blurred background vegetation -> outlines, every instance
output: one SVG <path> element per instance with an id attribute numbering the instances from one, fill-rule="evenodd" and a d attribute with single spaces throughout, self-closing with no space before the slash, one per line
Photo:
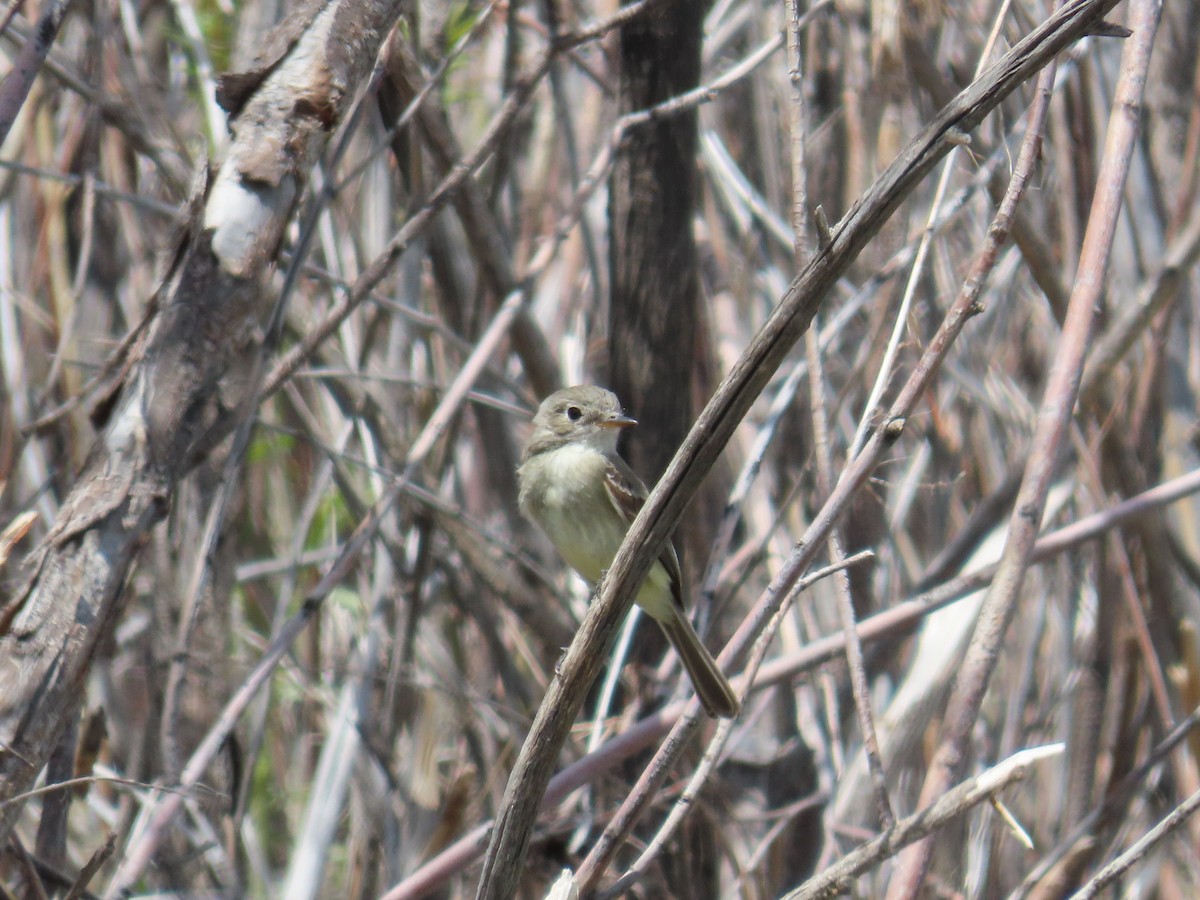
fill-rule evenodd
<path id="1" fill-rule="evenodd" d="M 516 510 L 514 473 L 533 407 L 556 384 L 610 384 L 640 423 L 624 452 L 648 482 L 659 477 L 700 410 L 820 243 L 815 210 L 835 224 L 936 111 L 1053 10 L 1047 1 L 781 2 L 654 3 L 621 29 L 582 30 L 618 12 L 613 3 L 406 4 L 372 81 L 346 87 L 358 99 L 306 187 L 320 214 L 295 217 L 269 288 L 277 296 L 297 248 L 306 252 L 268 368 L 313 333 L 364 270 L 384 259 L 386 276 L 259 405 L 214 552 L 202 554 L 204 525 L 228 471 L 229 440 L 196 458 L 140 551 L 80 692 L 80 710 L 42 781 L 94 775 L 97 780 L 27 800 L 0 858 L 10 896 L 61 893 L 111 832 L 116 846 L 91 885 L 99 893 L 136 833 L 153 785 L 171 786 L 271 642 L 396 477 L 406 479 L 384 521 L 249 705 L 142 873 L 139 890 L 180 896 L 366 897 L 384 894 L 492 817 L 533 714 L 589 595 Z M 93 445 L 120 346 L 147 315 L 196 175 L 228 142 L 213 75 L 247 69 L 285 9 L 273 1 L 91 2 L 74 4 L 0 154 L 0 528 L 37 514 L 3 566 L 6 599 L 27 574 L 20 564 L 49 533 Z M 1005 897 L 1044 861 L 1035 896 L 1061 896 L 1134 842 L 1199 787 L 1195 737 L 1154 758 L 1151 750 L 1200 703 L 1200 510 L 1185 498 L 1031 567 L 976 729 L 967 771 L 977 772 L 1022 748 L 1063 740 L 1068 748 L 1003 797 L 1034 842 L 1027 850 L 992 807 L 978 807 L 939 835 L 928 896 Z M 1124 41 L 1087 38 L 1061 54 L 1040 162 L 980 302 L 894 446 L 839 521 L 845 550 L 875 555 L 848 570 L 854 612 L 865 619 L 999 557 L 1086 231 Z M 893 213 L 824 302 L 817 320 L 819 381 L 799 344 L 737 431 L 676 532 L 695 593 L 693 615 L 714 651 L 737 629 L 830 491 L 815 460 L 827 451 L 835 475 L 877 415 L 870 391 L 893 397 L 961 288 L 1009 178 L 1035 91 L 1032 81 L 1005 100 Z M 1155 305 L 1087 380 L 1047 509 L 1046 527 L 1062 527 L 1196 468 L 1200 102 L 1200 8 L 1166 4 L 1097 323 L 1100 337 L 1150 293 Z M 640 897 L 778 897 L 880 830 L 846 665 L 840 658 L 751 692 L 718 766 L 681 827 L 628 893 Z M 893 810 L 912 813 L 978 595 L 866 644 L 864 662 Z M 591 779 L 542 819 L 525 873 L 525 896 L 542 896 L 560 869 L 580 862 L 648 759 L 644 749 Z M 596 729 L 594 697 L 563 755 L 565 766 L 681 693 L 685 681 L 656 631 L 642 624 L 624 660 L 616 695 Z M 1125 877 L 1125 896 L 1191 897 L 1200 893 L 1199 830 L 1190 823 Z M 409 454 L 447 390 L 511 298 L 523 303 L 460 405 L 415 467 Z M 781 660 L 840 628 L 833 580 L 801 594 L 768 655 Z M 386 248 L 459 162 L 481 152 L 482 165 L 394 259 Z M 653 836 L 700 757 L 693 748 L 614 865 L 619 875 Z M 29 0 L 0 29 L 6 71 L 40 12 Z M 472 896 L 478 860 L 449 861 L 440 896 Z M 622 129 L 617 120 L 701 87 L 714 90 Z M 882 896 L 891 868 L 882 862 L 854 884 L 857 897 Z M 225 376 L 234 387 L 252 377 L 253 352 Z"/>

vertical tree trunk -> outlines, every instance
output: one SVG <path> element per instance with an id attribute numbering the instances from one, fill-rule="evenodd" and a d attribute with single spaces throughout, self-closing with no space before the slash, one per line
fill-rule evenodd
<path id="1" fill-rule="evenodd" d="M 686 435 L 694 417 L 692 405 L 701 297 L 693 223 L 696 189 L 697 113 L 693 110 L 633 130 L 619 154 L 611 177 L 609 206 L 611 300 L 609 330 L 610 384 L 630 413 L 643 424 L 629 435 L 623 450 L 634 468 L 652 485 L 658 480 Z M 704 14 L 709 4 L 675 1 L 621 29 L 619 114 L 647 109 L 699 85 Z M 694 897 L 705 898 L 718 882 L 715 872 L 696 869 L 699 861 L 717 859 L 709 834 L 693 827 L 680 836 L 683 844 L 665 860 L 667 877 Z M 644 629 L 634 654 L 641 659 L 660 658 L 664 644 L 656 629 Z M 692 520 L 698 527 L 676 535 L 676 546 L 706 544 L 712 533 L 699 524 L 703 516 Z M 694 580 L 695 562 L 684 553 L 683 564 Z"/>
<path id="2" fill-rule="evenodd" d="M 693 110 L 632 131 L 615 163 L 610 186 L 610 269 L 612 285 L 609 334 L 610 383 L 631 414 L 646 424 L 635 431 L 625 451 L 634 467 L 651 483 L 661 475 L 692 420 L 691 387 L 700 296 L 692 222 L 696 190 L 697 116 Z M 703 21 L 707 3 L 671 2 L 622 29 L 620 44 L 620 113 L 645 109 L 697 86 L 700 76 Z"/>

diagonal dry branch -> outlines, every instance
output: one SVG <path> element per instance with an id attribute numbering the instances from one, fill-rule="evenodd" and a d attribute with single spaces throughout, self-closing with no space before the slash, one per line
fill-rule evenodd
<path id="1" fill-rule="evenodd" d="M 1004 552 L 995 578 L 983 602 L 972 638 L 947 706 L 937 748 L 921 789 L 920 802 L 927 805 L 949 791 L 961 773 L 967 757 L 970 738 L 1016 608 L 1046 505 L 1047 496 L 1066 437 L 1082 379 L 1096 311 L 1102 292 L 1129 169 L 1139 130 L 1146 74 L 1162 7 L 1159 3 L 1133 1 L 1130 12 L 1134 33 L 1125 49 L 1095 193 L 1062 333 L 1039 413 L 1027 463 L 1010 520 Z M 918 896 L 932 858 L 933 842 L 928 838 L 904 851 L 888 891 L 889 900 Z"/>
<path id="2" fill-rule="evenodd" d="M 76 712 L 96 645 L 118 618 L 117 603 L 130 568 L 151 528 L 164 517 L 178 481 L 250 411 L 235 398 L 221 396 L 221 381 L 234 361 L 251 359 L 264 308 L 262 280 L 274 262 L 310 169 L 349 108 L 401 6 L 385 0 L 313 1 L 296 10 L 259 70 L 226 80 L 226 103 L 235 110 L 234 140 L 219 172 L 199 178 L 175 251 L 104 428 L 47 541 L 33 557 L 26 586 L 0 614 L 0 802 L 20 793 L 36 776 L 67 719 Z M 485 161 L 547 71 L 551 59 L 645 12 L 655 0 L 641 0 L 607 18 L 560 37 L 529 69 L 470 158 L 454 165 L 422 210 L 407 223 L 326 319 L 265 380 L 263 395 L 276 389 L 388 273 L 419 232 Z M 471 379 L 463 376 L 460 390 L 449 397 L 426 433 L 434 435 L 454 413 Z M 496 333 L 502 335 L 521 308 L 517 292 L 500 308 Z M 0 837 L 10 828 L 20 804 L 4 806 Z"/>
<path id="3" fill-rule="evenodd" d="M 0 801 L 9 799 L 30 786 L 78 705 L 97 643 L 114 627 L 127 574 L 151 528 L 163 517 L 179 479 L 188 471 L 191 446 L 223 402 L 221 380 L 234 360 L 257 352 L 252 337 L 263 313 L 263 286 L 310 169 L 350 105 L 401 5 L 393 0 L 335 0 L 316 9 L 274 70 L 262 79 L 231 126 L 235 136 L 226 161 L 215 175 L 200 173 L 181 237 L 153 303 L 153 312 L 101 434 L 46 541 L 32 559 L 28 582 L 0 619 Z M 11 804 L 0 810 L 0 837 L 8 833 L 20 805 Z"/>
<path id="4" fill-rule="evenodd" d="M 34 871 L 60 890 L 114 821 L 120 833 L 100 893 L 120 866 L 141 890 L 259 894 L 315 854 L 300 823 L 336 825 L 319 840 L 337 863 L 301 879 L 325 895 L 404 895 L 436 880 L 473 893 L 504 783 L 550 678 L 588 606 L 576 582 L 518 517 L 511 477 L 537 379 L 516 340 L 522 306 L 546 340 L 555 377 L 613 383 L 606 365 L 604 183 L 628 129 L 671 113 L 668 104 L 617 117 L 612 54 L 598 43 L 568 52 L 484 157 L 475 152 L 512 90 L 569 28 L 612 9 L 488 3 L 405 7 L 400 39 L 421 67 L 389 104 L 385 49 L 337 136 L 350 150 L 324 149 L 277 265 L 305 267 L 295 287 L 269 295 L 287 314 L 280 351 L 249 340 L 206 433 L 225 435 L 212 456 L 193 441 L 188 474 L 131 566 L 112 637 L 102 639 L 80 694 L 108 716 L 109 746 L 92 747 L 79 727 L 65 729 L 16 822 L 26 846 L 4 887 L 21 894 Z M 774 580 L 830 492 L 818 483 L 806 377 L 819 370 L 829 395 L 829 449 L 844 482 L 829 504 L 849 545 L 875 555 L 851 580 L 873 704 L 892 704 L 906 660 L 945 698 L 947 623 L 923 618 L 969 586 L 974 595 L 949 610 L 963 637 L 993 573 L 945 580 L 998 555 L 1075 274 L 1124 41 L 1085 40 L 1063 50 L 1040 164 L 972 316 L 929 375 L 923 373 L 1013 167 L 1032 77 L 976 127 L 957 163 L 886 397 L 910 396 L 902 381 L 923 384 L 915 400 L 867 416 L 868 451 L 847 463 L 946 156 L 870 240 L 822 306 L 819 368 L 794 346 L 731 438 L 700 493 L 742 472 L 722 514 L 713 495 L 683 517 L 721 517 L 721 540 L 689 554 L 710 573 L 695 606 L 712 641 L 775 605 Z M 1200 4 L 1166 4 L 1104 295 L 1105 332 L 1122 336 L 1102 366 L 1104 331 L 1094 338 L 1046 523 L 1108 509 L 1089 540 L 1030 571 L 969 747 L 976 760 L 1058 740 L 1069 748 L 1006 800 L 1052 866 L 1029 889 L 1070 893 L 1200 785 L 1183 746 L 1110 801 L 1159 732 L 1200 701 L 1197 499 L 1116 522 L 1114 503 L 1196 469 L 1196 323 L 1187 306 L 1200 280 L 1190 178 L 1200 145 Z M 148 326 L 163 222 L 138 196 L 186 197 L 203 122 L 188 46 L 176 40 L 175 0 L 149 21 L 134 4 L 74 8 L 50 57 L 86 84 L 81 92 L 48 67 L 4 148 L 0 183 L 0 528 L 28 508 L 40 518 L 0 572 L 0 616 L 22 574 L 17 568 L 52 526 L 98 431 L 85 417 L 94 398 L 122 385 Z M 520 890 L 537 892 L 550 866 L 579 865 L 619 805 L 651 798 L 598 876 L 603 896 L 635 881 L 647 896 L 789 891 L 871 836 L 871 810 L 832 585 L 808 592 L 800 581 L 730 672 L 752 693 L 715 768 L 697 760 L 714 742 L 711 724 L 683 727 L 684 754 L 654 753 L 689 706 L 667 656 L 654 670 L 607 661 L 623 699 L 595 728 L 617 741 L 581 761 L 573 730 L 544 797 Z M 867 17 L 821 16 L 804 42 L 804 79 L 777 53 L 705 108 L 696 229 L 705 299 L 693 370 L 708 400 L 807 261 L 794 262 L 789 211 L 801 185 L 838 220 L 909 141 L 969 83 L 987 23 L 1000 9 L 1014 44 L 1061 3 L 891 5 Z M 939 832 L 931 879 L 953 892 L 1012 891 L 1033 862 L 998 818 L 980 809 Z M 246 365 L 257 373 L 317 327 L 442 181 L 459 185 L 369 296 L 248 416 Z M 785 8 L 735 0 L 715 5 L 706 20 L 703 79 L 715 87 L 779 43 Z M 921 743 L 893 745 L 895 710 L 880 729 L 889 800 L 901 817 L 915 810 Z M 1132 876 L 1169 883 L 1194 869 L 1186 829 L 1159 846 Z M 174 189 L 113 110 L 135 96 L 132 112 L 183 172 Z M 337 750 L 336 698 L 357 680 L 364 690 L 357 751 Z M 243 60 L 268 4 L 247 0 L 226 19 L 201 23 L 216 41 L 234 25 Z M 128 782 L 64 789 L 75 744 L 91 747 L 76 771 L 121 772 Z M 800 93 L 808 109 L 803 166 L 785 122 Z M 874 865 L 856 878 L 855 889 L 880 897 L 894 867 Z M 220 508 L 222 482 L 233 498 L 210 551 L 205 515 Z M 437 151 L 422 129 L 426 105 L 451 129 Z M 318 789 L 319 760 L 337 757 L 337 792 Z M 494 312 L 489 359 L 469 356 Z M 367 683 L 367 643 L 389 657 Z M 187 577 L 199 564 L 210 574 L 198 594 Z M 423 455 L 416 481 L 392 480 Z M 385 623 L 367 616 L 386 592 Z M 924 705 L 904 723 L 938 714 Z"/>
<path id="5" fill-rule="evenodd" d="M 855 876 L 894 854 L 897 849 L 924 835 L 931 835 L 948 822 L 1024 778 L 1032 764 L 1061 754 L 1064 748 L 1060 743 L 1021 750 L 977 776 L 963 781 L 935 802 L 904 819 L 846 855 L 835 864 L 784 896 L 785 900 L 814 900 L 818 898 L 836 896 L 847 891 Z"/>
<path id="6" fill-rule="evenodd" d="M 593 782 L 619 762 L 632 757 L 661 740 L 685 712 L 686 702 L 669 705 L 642 719 L 588 755 L 567 766 L 552 779 L 543 800 L 542 811 L 550 810 L 576 787 Z M 1042 536 L 1035 547 L 1034 558 L 1038 563 L 1100 537 L 1136 517 L 1148 515 L 1166 505 L 1200 492 L 1200 472 L 1193 472 Z M 920 619 L 986 586 L 998 568 L 993 564 L 963 575 L 858 623 L 856 631 L 862 643 L 878 642 L 909 631 Z M 424 896 L 467 868 L 484 851 L 491 825 L 488 821 L 464 835 L 385 894 L 385 900 L 407 900 Z M 844 651 L 844 636 L 835 633 L 808 643 L 801 651 L 774 659 L 762 666 L 754 680 L 755 691 L 790 681 L 837 658 Z M 1130 781 L 1138 781 L 1159 757 L 1153 755 Z M 1178 727 L 1172 746 L 1191 730 L 1188 721 Z M 805 576 L 797 587 L 803 587 L 825 573 L 817 572 Z M 744 677 L 734 682 L 737 689 L 743 691 Z"/>
<path id="7" fill-rule="evenodd" d="M 765 385 L 804 331 L 830 288 L 905 197 L 952 147 L 1007 95 L 1051 60 L 1060 50 L 1096 28 L 1117 0 L 1082 0 L 1064 5 L 952 101 L 905 149 L 833 230 L 829 241 L 798 276 L 763 328 L 710 400 L 630 530 L 542 704 L 509 781 L 496 820 L 477 896 L 500 899 L 515 890 L 540 802 L 563 743 L 605 654 L 601 651 L 611 643 L 641 579 L 679 521 L 686 504 Z M 815 554 L 838 510 L 832 510 L 806 534 L 806 544 L 789 563 L 772 592 L 780 601 Z M 740 641 L 723 655 L 726 661 L 739 653 L 774 609 L 760 609 L 754 624 L 739 631 Z"/>

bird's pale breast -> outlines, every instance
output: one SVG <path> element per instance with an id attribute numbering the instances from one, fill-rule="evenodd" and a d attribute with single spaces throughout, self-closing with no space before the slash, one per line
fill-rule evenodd
<path id="1" fill-rule="evenodd" d="M 589 582 L 595 583 L 612 562 L 627 532 L 628 524 L 609 498 L 603 484 L 608 462 L 601 452 L 585 445 L 567 444 L 540 456 L 544 465 L 523 465 L 520 474 L 519 503 L 523 514 L 535 521 L 547 535 L 568 564 Z M 670 618 L 672 601 L 669 576 L 661 564 L 655 563 L 639 591 L 638 602 L 656 619 Z M 591 515 L 582 515 L 584 509 L 597 511 Z"/>

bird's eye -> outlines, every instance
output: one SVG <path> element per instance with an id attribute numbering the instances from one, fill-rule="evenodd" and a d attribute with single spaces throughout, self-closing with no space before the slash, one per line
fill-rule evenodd
<path id="1" fill-rule="evenodd" d="M 567 408 L 566 413 L 568 419 L 572 422 L 577 422 L 582 416 L 582 411 L 578 406 L 572 405 Z"/>

